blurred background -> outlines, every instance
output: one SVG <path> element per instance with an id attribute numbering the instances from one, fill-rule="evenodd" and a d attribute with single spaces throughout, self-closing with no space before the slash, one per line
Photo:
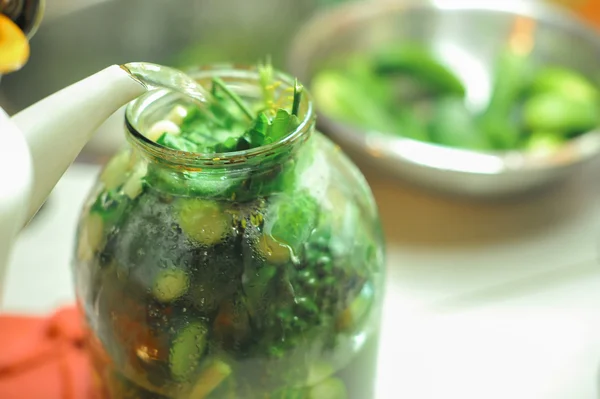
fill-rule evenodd
<path id="1" fill-rule="evenodd" d="M 360 166 L 377 198 L 387 239 L 388 286 L 379 370 L 378 398 L 521 398 L 525 399 L 596 398 L 600 363 L 600 266 L 597 261 L 600 238 L 600 148 L 598 107 L 587 113 L 589 126 L 571 118 L 585 107 L 563 108 L 551 104 L 550 115 L 566 115 L 557 129 L 527 119 L 526 134 L 544 133 L 541 152 L 532 152 L 524 141 L 505 148 L 454 145 L 385 131 L 366 122 L 347 121 L 322 106 L 328 101 L 317 98 L 320 128 L 342 146 Z M 467 102 L 494 95 L 510 85 L 495 68 L 508 43 L 531 43 L 531 55 L 538 67 L 560 67 L 570 78 L 567 93 L 590 91 L 595 102 L 600 76 L 600 0 L 519 1 L 499 0 L 459 1 L 339 0 L 49 0 L 44 21 L 31 42 L 31 59 L 21 71 L 3 77 L 0 86 L 0 106 L 12 114 L 52 93 L 111 64 L 142 60 L 184 68 L 203 63 L 221 62 L 254 63 L 269 53 L 276 67 L 295 73 L 311 88 L 317 73 L 341 59 L 386 42 L 410 42 L 422 45 L 465 84 Z M 100 129 L 51 196 L 46 206 L 20 237 L 10 269 L 6 306 L 16 312 L 43 313 L 74 300 L 69 268 L 75 227 L 81 205 L 103 163 L 125 143 L 122 109 Z M 324 60 L 325 54 L 334 56 L 330 65 Z"/>

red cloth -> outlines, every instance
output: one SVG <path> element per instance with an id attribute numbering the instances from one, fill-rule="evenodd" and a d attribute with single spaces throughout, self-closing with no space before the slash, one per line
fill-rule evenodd
<path id="1" fill-rule="evenodd" d="M 80 315 L 76 307 L 68 307 L 59 310 L 50 317 L 43 318 L 8 315 L 0 315 L 0 399 L 86 399 L 90 398 L 91 370 L 84 348 L 85 333 L 80 320 Z"/>

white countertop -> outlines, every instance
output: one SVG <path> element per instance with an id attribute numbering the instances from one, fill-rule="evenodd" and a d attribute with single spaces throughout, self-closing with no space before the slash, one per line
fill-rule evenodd
<path id="1" fill-rule="evenodd" d="M 388 284 L 381 345 L 378 399 L 447 399 L 596 399 L 600 369 L 600 268 L 597 250 L 600 243 L 600 186 L 597 165 L 592 165 L 570 182 L 538 198 L 503 204 L 464 203 L 431 196 L 380 177 L 369 179 L 378 200 L 388 239 Z M 67 173 L 57 187 L 44 210 L 22 234 L 15 249 L 9 272 L 5 304 L 10 312 L 46 313 L 63 304 L 72 303 L 74 299 L 70 274 L 70 263 L 74 231 L 80 208 L 98 170 L 96 166 L 74 165 Z"/>

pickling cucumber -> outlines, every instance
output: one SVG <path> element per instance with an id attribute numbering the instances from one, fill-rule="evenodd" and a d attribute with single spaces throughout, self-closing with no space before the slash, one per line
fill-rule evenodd
<path id="1" fill-rule="evenodd" d="M 127 172 L 130 165 L 130 151 L 123 151 L 111 159 L 101 173 L 100 180 L 104 185 L 107 191 L 114 190 L 124 183 L 127 177 Z"/>
<path id="2" fill-rule="evenodd" d="M 102 216 L 92 211 L 84 221 L 79 234 L 78 250 L 78 257 L 80 260 L 87 261 L 91 260 L 103 241 L 104 227 L 104 222 Z"/>
<path id="3" fill-rule="evenodd" d="M 446 97 L 438 100 L 434 106 L 434 114 L 429 127 L 429 135 L 433 142 L 446 146 L 476 150 L 483 150 L 490 149 L 491 146 L 484 135 L 479 131 L 466 107 L 462 98 L 456 97 Z"/>
<path id="4" fill-rule="evenodd" d="M 362 325 L 366 321 L 374 301 L 374 291 L 372 285 L 367 283 L 363 287 L 359 294 L 337 318 L 336 323 L 337 328 L 341 331 L 351 331 Z"/>
<path id="5" fill-rule="evenodd" d="M 200 244 L 207 245 L 214 245 L 224 240 L 227 235 L 231 232 L 231 215 L 222 211 L 219 205 L 215 202 L 198 199 L 179 199 L 179 207 L 178 220 L 180 226 L 186 235 L 192 240 Z"/>
<path id="6" fill-rule="evenodd" d="M 171 302 L 177 299 L 186 293 L 189 287 L 189 279 L 187 273 L 181 269 L 166 269 L 160 271 L 155 280 L 152 288 L 152 292 L 155 298 L 162 302 Z"/>
<path id="7" fill-rule="evenodd" d="M 323 361 L 319 361 L 309 366 L 308 370 L 307 385 L 312 386 L 317 384 L 325 380 L 332 375 L 335 371 L 333 367 L 330 363 Z"/>
<path id="8" fill-rule="evenodd" d="M 520 130 L 515 127 L 514 114 L 515 106 L 522 96 L 530 80 L 531 70 L 531 65 L 527 56 L 516 53 L 510 49 L 506 49 L 500 55 L 494 75 L 494 83 L 490 100 L 486 109 L 479 119 L 479 127 L 482 132 L 493 145 L 494 149 L 501 150 L 515 148 L 520 139 Z"/>
<path id="9" fill-rule="evenodd" d="M 308 399 L 306 389 L 294 388 L 283 388 L 273 393 L 266 395 L 265 398 L 272 399 Z"/>
<path id="10" fill-rule="evenodd" d="M 142 193 L 144 184 L 144 178 L 147 173 L 147 164 L 142 164 L 135 169 L 129 176 L 126 181 L 123 185 L 122 190 L 124 194 L 128 197 L 133 200 Z"/>
<path id="11" fill-rule="evenodd" d="M 560 148 L 565 144 L 566 140 L 561 134 L 554 132 L 538 131 L 531 134 L 525 144 L 525 148 L 530 152 L 537 155 L 546 154 L 552 153 Z"/>
<path id="12" fill-rule="evenodd" d="M 199 366 L 199 362 L 205 350 L 207 340 L 208 328 L 206 325 L 200 322 L 194 322 L 181 329 L 173 341 L 171 345 L 169 360 L 170 368 L 172 376 L 179 381 L 187 381 Z"/>
<path id="13" fill-rule="evenodd" d="M 313 78 L 312 87 L 313 95 L 319 108 L 333 117 L 340 118 L 356 125 L 386 133 L 397 131 L 397 123 L 394 119 L 377 100 L 372 97 L 368 87 L 363 88 L 360 82 L 352 79 L 344 74 L 336 71 L 323 71 Z"/>
<path id="14" fill-rule="evenodd" d="M 435 59 L 431 52 L 423 47 L 414 45 L 407 45 L 399 47 L 396 45 L 392 45 L 377 52 L 374 57 L 374 68 L 377 73 L 382 75 L 401 74 L 406 74 L 412 77 L 419 79 L 419 83 L 425 84 L 441 94 L 452 94 L 460 97 L 464 97 L 466 90 L 463 84 L 457 76 L 446 66 Z"/>
<path id="15" fill-rule="evenodd" d="M 555 67 L 546 68 L 537 73 L 531 85 L 530 90 L 532 94 L 549 93 L 553 93 L 577 101 L 593 102 L 598 100 L 599 95 L 599 91 L 592 82 L 582 75 L 573 71 L 563 68 Z"/>
<path id="16" fill-rule="evenodd" d="M 231 367 L 226 363 L 220 360 L 213 360 L 210 365 L 203 370 L 195 384 L 188 398 L 191 399 L 205 399 L 220 385 L 228 378 L 232 371 Z"/>
<path id="17" fill-rule="evenodd" d="M 290 248 L 267 235 L 262 235 L 258 240 L 257 248 L 260 254 L 265 258 L 267 262 L 275 264 L 281 264 L 287 262 L 290 258 Z"/>
<path id="18" fill-rule="evenodd" d="M 583 133 L 597 127 L 599 123 L 600 109 L 597 102 L 581 101 L 574 100 L 558 94 L 550 93 L 543 93 L 534 96 L 525 102 L 523 110 L 523 117 L 525 125 L 532 130 L 563 132 L 565 134 Z"/>
<path id="19" fill-rule="evenodd" d="M 326 380 L 311 388 L 310 394 L 308 399 L 348 399 L 348 394 L 347 389 L 343 381 L 338 378 L 333 377 Z"/>

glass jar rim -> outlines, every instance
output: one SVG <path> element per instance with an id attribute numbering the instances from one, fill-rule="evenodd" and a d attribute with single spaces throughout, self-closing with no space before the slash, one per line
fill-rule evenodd
<path id="1" fill-rule="evenodd" d="M 251 160 L 256 161 L 284 151 L 309 134 L 316 122 L 315 109 L 309 93 L 304 89 L 300 108 L 305 110 L 301 115 L 299 125 L 289 134 L 274 142 L 266 145 L 246 150 L 221 153 L 199 153 L 176 150 L 161 145 L 151 140 L 141 133 L 134 121 L 142 115 L 147 106 L 172 91 L 163 89 L 149 91 L 128 104 L 125 113 L 125 125 L 128 137 L 133 144 L 152 157 L 174 165 L 201 168 L 223 167 L 227 165 L 243 164 Z M 255 66 L 228 64 L 211 64 L 184 70 L 187 74 L 196 79 L 217 77 L 229 79 L 251 79 L 259 82 L 259 73 Z M 295 80 L 289 75 L 278 70 L 274 70 L 275 79 L 282 82 L 281 88 L 294 87 Z"/>

